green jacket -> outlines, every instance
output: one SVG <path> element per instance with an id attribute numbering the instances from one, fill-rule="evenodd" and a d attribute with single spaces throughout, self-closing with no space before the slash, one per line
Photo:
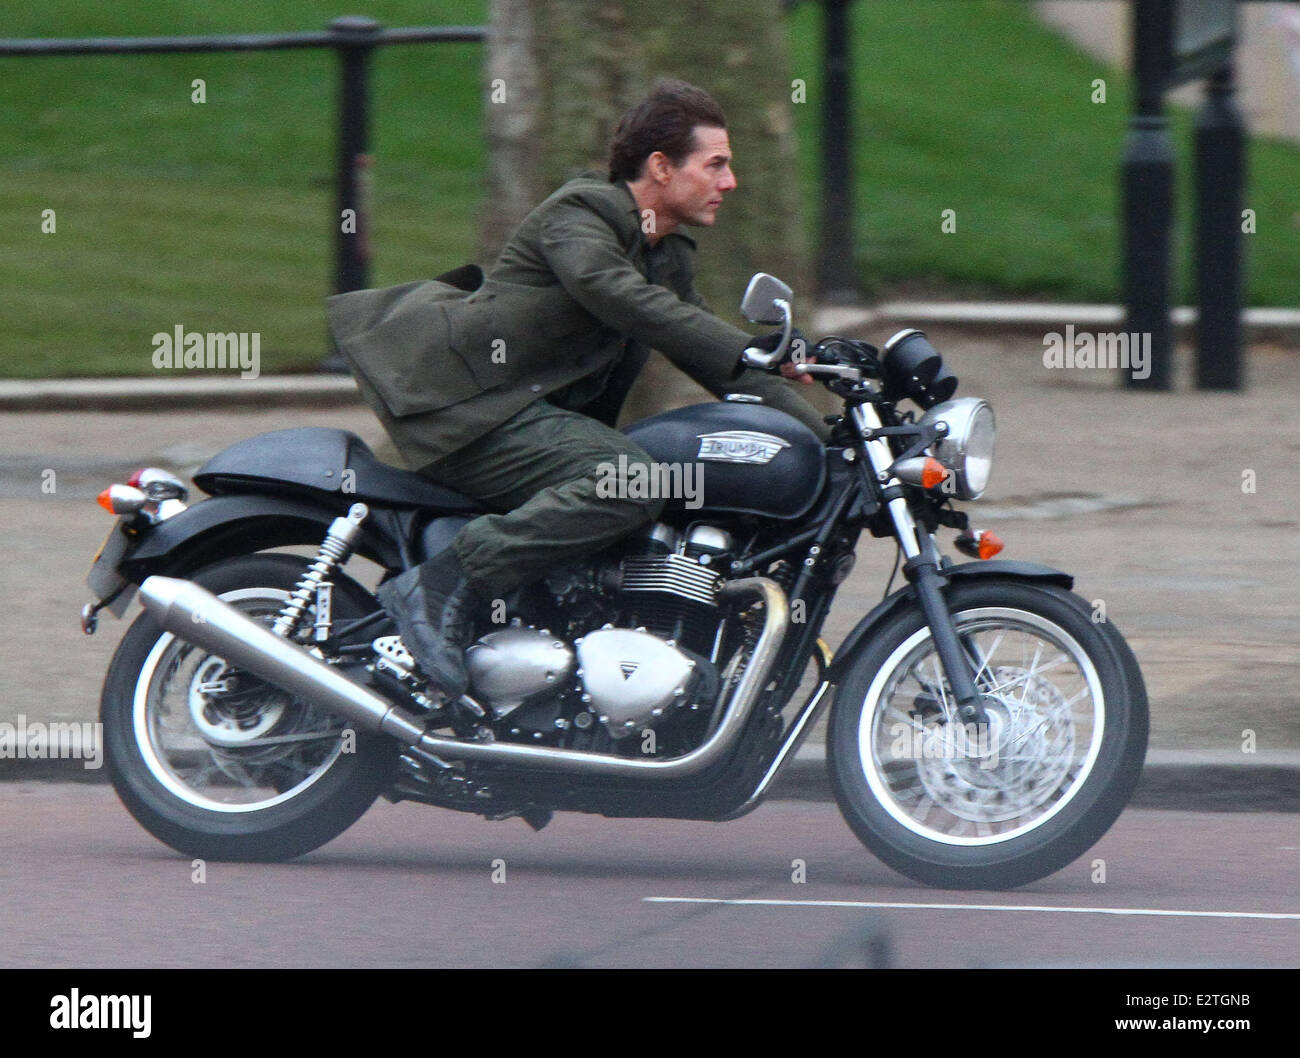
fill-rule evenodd
<path id="1" fill-rule="evenodd" d="M 713 393 L 752 392 L 825 434 L 819 414 L 777 376 L 739 366 L 739 357 L 751 335 L 713 315 L 693 287 L 695 241 L 675 231 L 650 247 L 633 197 L 626 184 L 585 177 L 567 183 L 527 215 L 481 286 L 472 293 L 433 279 L 386 288 L 351 292 L 327 298 L 328 321 L 337 347 L 351 367 L 363 395 L 380 418 L 409 465 L 422 468 L 464 446 L 543 397 L 612 423 L 623 395 L 650 348 L 656 348 Z"/>

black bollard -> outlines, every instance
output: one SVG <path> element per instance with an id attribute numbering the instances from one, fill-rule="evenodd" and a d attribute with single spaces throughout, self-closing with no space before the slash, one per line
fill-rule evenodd
<path id="1" fill-rule="evenodd" d="M 1241 347 L 1241 247 L 1244 171 L 1244 122 L 1235 104 L 1232 66 L 1224 66 L 1207 80 L 1205 100 L 1197 115 L 1195 134 L 1195 186 L 1196 190 L 1195 259 L 1196 290 L 1199 313 L 1197 335 L 1196 384 L 1199 389 L 1241 391 L 1244 387 Z"/>
<path id="2" fill-rule="evenodd" d="M 1125 375 L 1128 387 L 1170 391 L 1173 384 L 1173 336 L 1169 308 L 1170 238 L 1173 210 L 1173 153 L 1165 117 L 1140 113 L 1130 119 L 1123 160 L 1123 246 L 1124 291 L 1127 308 L 1127 331 L 1138 336 L 1151 334 L 1151 364 L 1147 378 Z"/>

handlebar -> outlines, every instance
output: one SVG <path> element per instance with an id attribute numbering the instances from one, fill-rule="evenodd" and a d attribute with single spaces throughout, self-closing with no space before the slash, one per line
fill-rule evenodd
<path id="1" fill-rule="evenodd" d="M 856 381 L 862 380 L 863 374 L 861 369 L 853 366 L 843 365 L 805 362 L 794 366 L 792 370 L 793 374 L 802 376 L 806 375 L 810 376 L 821 375 L 846 378 Z"/>

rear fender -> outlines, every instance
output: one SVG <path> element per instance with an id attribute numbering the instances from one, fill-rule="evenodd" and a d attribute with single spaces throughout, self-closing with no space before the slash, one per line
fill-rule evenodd
<path id="1" fill-rule="evenodd" d="M 827 673 L 828 680 L 838 683 L 857 655 L 872 638 L 878 628 L 894 616 L 897 611 L 908 605 L 916 605 L 912 587 L 909 583 L 878 604 L 854 626 L 838 649 Z M 940 574 L 948 581 L 955 581 L 990 577 L 1055 584 L 1068 590 L 1073 587 L 1073 576 L 1045 565 L 1015 560 L 986 560 L 949 566 L 940 570 Z"/>
<path id="2" fill-rule="evenodd" d="M 122 573 L 135 582 L 162 570 L 182 575 L 225 557 L 247 554 L 274 547 L 321 544 L 332 521 L 344 512 L 297 499 L 245 494 L 211 497 L 151 528 L 143 541 L 121 564 Z M 366 522 L 355 552 L 390 569 L 403 568 L 401 547 L 373 516 Z"/>

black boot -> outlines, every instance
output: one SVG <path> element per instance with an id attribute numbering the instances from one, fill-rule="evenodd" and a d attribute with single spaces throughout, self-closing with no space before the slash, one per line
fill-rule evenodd
<path id="1" fill-rule="evenodd" d="M 404 644 L 421 668 L 443 693 L 454 698 L 466 692 L 469 682 L 464 663 L 464 651 L 471 644 L 474 615 L 483 602 L 472 589 L 454 552 L 449 549 L 381 585 L 376 594 L 387 613 L 393 618 Z"/>

